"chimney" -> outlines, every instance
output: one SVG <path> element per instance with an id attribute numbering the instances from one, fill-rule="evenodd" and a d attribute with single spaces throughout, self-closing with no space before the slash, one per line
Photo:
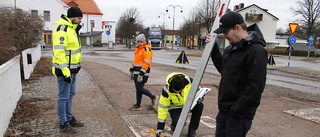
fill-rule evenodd
<path id="1" fill-rule="evenodd" d="M 240 3 L 239 6 L 239 8 L 243 8 L 244 7 L 244 3 Z"/>
<path id="2" fill-rule="evenodd" d="M 235 5 L 234 7 L 234 11 L 238 9 L 239 9 L 239 5 Z"/>

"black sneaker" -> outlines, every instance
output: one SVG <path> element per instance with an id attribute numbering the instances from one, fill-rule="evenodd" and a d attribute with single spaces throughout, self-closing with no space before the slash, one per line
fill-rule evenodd
<path id="1" fill-rule="evenodd" d="M 60 125 L 59 128 L 61 132 L 64 132 L 69 134 L 73 134 L 77 132 L 76 129 L 71 127 L 68 122 L 65 122 L 64 125 Z"/>
<path id="2" fill-rule="evenodd" d="M 69 125 L 73 127 L 83 127 L 84 125 L 84 123 L 82 122 L 77 121 L 74 116 L 69 122 L 68 120 Z"/>
<path id="3" fill-rule="evenodd" d="M 129 107 L 129 110 L 132 111 L 140 111 L 142 109 L 141 106 L 141 105 L 134 104 L 133 106 Z"/>

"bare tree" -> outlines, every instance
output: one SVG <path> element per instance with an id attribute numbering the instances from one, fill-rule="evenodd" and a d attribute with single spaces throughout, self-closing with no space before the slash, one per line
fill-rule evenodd
<path id="1" fill-rule="evenodd" d="M 38 16 L 32 16 L 31 14 L 24 11 L 20 9 L 15 9 L 11 7 L 1 7 L 0 10 L 0 45 L 0 54 L 1 60 L 6 60 L 3 58 L 9 58 L 7 57 L 10 56 L 5 53 L 10 53 L 11 57 L 9 59 L 15 55 L 12 54 L 19 54 L 24 50 L 30 48 L 35 47 L 37 43 L 39 43 L 42 37 L 42 33 L 41 31 L 44 25 L 44 23 L 42 19 Z"/>
<path id="2" fill-rule="evenodd" d="M 216 18 L 218 7 L 219 9 L 220 4 L 220 0 L 201 0 L 198 4 L 195 10 L 199 19 L 200 19 L 201 24 L 200 24 L 201 26 L 206 28 L 207 32 L 210 32 L 211 27 L 213 23 L 215 16 Z"/>
<path id="3" fill-rule="evenodd" d="M 303 19 L 299 21 L 301 22 L 299 26 L 303 31 L 304 33 L 303 37 L 304 36 L 313 35 L 315 32 L 316 28 L 315 24 L 316 22 L 320 17 L 320 1 L 318 0 L 300 0 L 302 1 L 297 1 L 298 7 L 297 9 L 291 8 L 296 16 L 297 15 L 303 16 L 302 17 Z"/>
<path id="4" fill-rule="evenodd" d="M 136 7 L 130 7 L 132 8 L 128 8 L 121 16 L 117 24 L 117 29 L 116 27 L 117 35 L 117 36 L 121 38 L 121 39 L 125 39 L 127 45 L 129 40 L 133 38 L 132 36 L 136 35 L 135 32 L 136 31 L 144 32 L 143 26 L 139 11 L 138 10 Z"/>

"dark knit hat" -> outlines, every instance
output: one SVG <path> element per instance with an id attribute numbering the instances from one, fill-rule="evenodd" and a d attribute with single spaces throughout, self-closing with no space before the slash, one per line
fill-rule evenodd
<path id="1" fill-rule="evenodd" d="M 68 18 L 73 17 L 83 17 L 83 16 L 82 12 L 79 7 L 76 7 L 72 6 L 68 9 L 67 14 L 67 16 Z"/>
<path id="2" fill-rule="evenodd" d="M 234 12 L 229 12 L 225 14 L 220 18 L 220 21 L 219 28 L 218 28 L 213 32 L 217 33 L 217 34 L 226 32 L 226 31 L 235 26 L 238 24 L 240 24 L 244 22 L 244 20 L 240 13 Z"/>
<path id="3" fill-rule="evenodd" d="M 176 75 L 178 76 L 174 76 L 171 82 L 171 84 L 173 89 L 178 91 L 181 90 L 185 87 L 184 78 L 182 76 Z"/>

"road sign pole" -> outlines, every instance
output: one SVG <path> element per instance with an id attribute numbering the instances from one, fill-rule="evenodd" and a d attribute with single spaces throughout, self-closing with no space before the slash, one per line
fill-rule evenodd
<path id="1" fill-rule="evenodd" d="M 290 62 L 291 52 L 291 45 L 289 45 L 289 53 L 288 64 L 288 68 L 290 66 Z"/>
<path id="2" fill-rule="evenodd" d="M 212 36 L 209 43 L 207 43 L 201 59 L 200 62 L 199 67 L 198 67 L 189 92 L 188 96 L 181 113 L 177 124 L 175 130 L 173 134 L 173 137 L 180 137 L 180 135 L 187 117 L 187 113 L 189 112 L 190 108 L 195 96 L 197 90 L 199 86 L 205 70 L 209 59 L 210 58 L 210 54 L 213 48 L 215 40 L 216 40 L 217 36 L 217 34 L 213 33 L 214 30 L 219 27 L 219 21 L 221 17 L 226 11 L 229 5 L 230 1 L 231 0 L 221 0 L 220 6 L 219 10 L 212 27 L 210 34 L 210 36 Z"/>

